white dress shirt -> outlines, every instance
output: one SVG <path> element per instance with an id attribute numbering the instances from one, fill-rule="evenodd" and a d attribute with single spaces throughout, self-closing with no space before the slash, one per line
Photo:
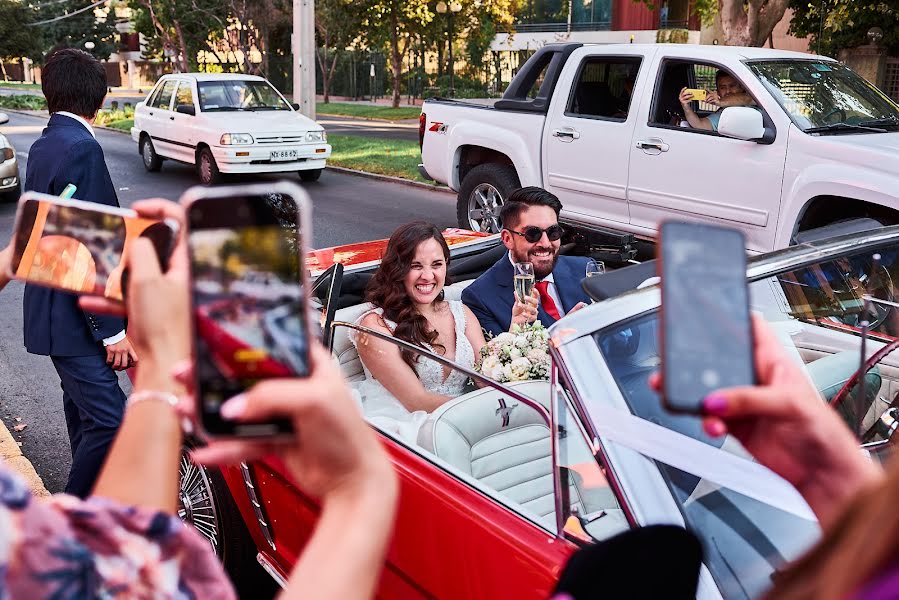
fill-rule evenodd
<path id="1" fill-rule="evenodd" d="M 53 114 L 62 115 L 73 119 L 81 123 L 94 138 L 96 137 L 94 130 L 89 122 L 82 117 L 73 113 L 65 111 L 58 111 Z M 120 342 L 125 339 L 127 331 L 123 330 L 115 335 L 108 338 L 104 338 L 103 341 L 104 346 L 109 346 Z"/>

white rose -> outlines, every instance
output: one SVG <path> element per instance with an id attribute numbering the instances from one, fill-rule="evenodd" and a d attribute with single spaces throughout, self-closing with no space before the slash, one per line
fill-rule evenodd
<path id="1" fill-rule="evenodd" d="M 509 344 L 514 342 L 514 336 L 508 332 L 504 332 L 492 339 L 498 344 L 504 345 Z"/>
<path id="2" fill-rule="evenodd" d="M 514 369 L 522 369 L 526 370 L 530 369 L 531 365 L 530 361 L 527 358 L 521 357 L 513 360 L 510 365 Z"/>
<path id="3" fill-rule="evenodd" d="M 523 356 L 522 351 L 517 347 L 512 347 L 509 354 L 513 361 L 519 359 Z"/>
<path id="4" fill-rule="evenodd" d="M 523 348 L 529 345 L 529 342 L 527 336 L 517 336 L 515 340 L 514 344 L 516 347 Z"/>
<path id="5" fill-rule="evenodd" d="M 492 356 L 488 356 L 483 360 L 481 368 L 482 373 L 489 373 L 499 364 L 496 358 Z"/>
<path id="6" fill-rule="evenodd" d="M 492 379 L 496 381 L 503 381 L 503 367 L 500 365 L 496 365 L 490 372 L 488 376 Z"/>
<path id="7" fill-rule="evenodd" d="M 502 367 L 502 376 L 507 380 L 512 380 L 513 373 L 510 365 L 506 365 Z"/>

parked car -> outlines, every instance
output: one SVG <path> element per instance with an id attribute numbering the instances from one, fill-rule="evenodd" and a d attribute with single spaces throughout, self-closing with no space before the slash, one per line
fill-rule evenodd
<path id="1" fill-rule="evenodd" d="M 420 125 L 423 173 L 457 191 L 457 215 L 460 228 L 498 232 L 498 209 L 511 190 L 521 185 L 539 185 L 558 195 L 564 207 L 562 219 L 587 235 L 616 239 L 608 233 L 622 233 L 653 240 L 659 220 L 670 218 L 716 223 L 741 228 L 751 251 L 762 252 L 791 245 L 797 233 L 845 219 L 872 218 L 885 225 L 899 222 L 899 105 L 847 67 L 827 57 L 773 49 L 671 44 L 584 45 L 575 43 L 542 47 L 523 65 L 505 93 L 492 107 L 444 99 L 430 99 L 423 104 Z M 715 76 L 720 70 L 736 79 L 754 100 L 757 108 L 733 107 L 723 109 L 717 133 L 692 128 L 686 123 L 678 95 L 682 87 L 715 89 Z M 707 115 L 717 107 L 704 102 L 693 102 L 697 115 Z"/>
<path id="2" fill-rule="evenodd" d="M 18 171 L 18 163 L 15 149 L 12 144 L 6 136 L 0 133 L 0 196 L 6 200 L 12 202 L 18 201 L 21 190 L 21 183 Z M 9 119 L 8 115 L 4 113 L 0 113 L 0 125 L 7 123 Z"/>
<path id="3" fill-rule="evenodd" d="M 131 133 L 147 171 L 159 171 L 164 160 L 170 159 L 196 166 L 201 181 L 206 185 L 220 182 L 222 174 L 297 172 L 302 181 L 317 181 L 332 151 L 324 129 L 314 121 L 297 112 L 299 106 L 290 104 L 264 77 L 236 74 L 186 73 L 162 76 L 144 102 L 136 104 Z"/>
<path id="4" fill-rule="evenodd" d="M 658 367 L 658 286 L 640 287 L 654 272 L 653 264 L 641 264 L 589 279 L 585 285 L 598 302 L 559 321 L 550 329 L 553 366 L 550 380 L 500 384 L 484 379 L 430 414 L 415 443 L 404 441 L 372 419 L 401 479 L 401 506 L 377 596 L 384 598 L 547 598 L 568 556 L 577 548 L 633 527 L 667 522 L 687 527 L 702 540 L 705 554 L 697 598 L 755 598 L 764 594 L 780 569 L 808 549 L 820 533 L 810 509 L 789 484 L 753 462 L 734 438 L 708 438 L 697 417 L 668 414 L 646 380 Z M 895 312 L 899 263 L 899 226 L 856 232 L 852 224 L 807 237 L 801 246 L 754 257 L 748 269 L 753 308 L 763 313 L 795 360 L 804 366 L 825 400 L 835 404 L 872 452 L 887 447 L 899 384 L 899 358 L 887 353 L 899 346 L 899 314 Z M 274 457 L 217 471 L 193 466 L 185 457 L 181 485 L 182 515 L 207 537 L 231 573 L 242 574 L 254 559 L 282 586 L 314 527 L 319 506 L 292 483 L 285 467 Z M 368 309 L 359 294 L 376 266 L 357 244 L 351 253 L 337 247 L 312 253 L 325 324 L 335 356 L 349 382 L 365 377 L 349 335 L 353 322 Z M 459 298 L 462 289 L 505 253 L 496 236 L 472 233 L 452 240 L 450 273 L 456 283 L 446 288 L 446 298 Z M 868 315 L 874 325 L 869 337 L 864 396 L 850 379 L 859 364 L 860 324 L 865 296 L 873 303 Z M 443 357 L 419 351 L 429 359 L 474 378 L 479 377 Z M 346 260 L 330 266 L 328 257 Z"/>

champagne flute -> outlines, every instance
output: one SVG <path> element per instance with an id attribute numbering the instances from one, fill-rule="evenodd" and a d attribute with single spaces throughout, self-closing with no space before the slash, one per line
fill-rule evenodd
<path id="1" fill-rule="evenodd" d="M 590 259 L 586 266 L 586 277 L 591 277 L 603 274 L 605 273 L 605 267 L 604 262 Z"/>
<path id="2" fill-rule="evenodd" d="M 514 270 L 514 287 L 519 301 L 523 302 L 530 296 L 535 283 L 533 264 L 529 262 L 517 262 L 513 264 Z"/>

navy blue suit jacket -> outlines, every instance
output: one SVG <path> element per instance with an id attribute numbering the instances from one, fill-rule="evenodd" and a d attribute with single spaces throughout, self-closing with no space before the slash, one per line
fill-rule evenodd
<path id="1" fill-rule="evenodd" d="M 117 195 L 104 160 L 102 148 L 85 127 L 73 118 L 53 113 L 42 135 L 31 147 L 28 156 L 24 189 L 58 196 L 69 182 L 77 186 L 76 199 L 118 207 Z M 76 295 L 33 285 L 26 285 L 24 295 L 24 338 L 27 351 L 35 354 L 57 356 L 84 356 L 105 353 L 102 340 L 117 334 L 125 328 L 124 319 L 86 313 L 79 308 Z"/>
<path id="2" fill-rule="evenodd" d="M 482 328 L 495 336 L 508 330 L 511 323 L 512 308 L 514 303 L 514 275 L 512 265 L 507 252 L 500 260 L 463 290 L 462 302 L 469 307 L 478 319 Z M 559 256 L 553 271 L 553 281 L 562 303 L 561 311 L 565 314 L 580 302 L 589 303 L 590 299 L 583 290 L 580 283 L 585 276 L 586 265 L 589 259 L 584 257 Z M 538 318 L 545 326 L 549 326 L 556 321 L 539 306 Z"/>

